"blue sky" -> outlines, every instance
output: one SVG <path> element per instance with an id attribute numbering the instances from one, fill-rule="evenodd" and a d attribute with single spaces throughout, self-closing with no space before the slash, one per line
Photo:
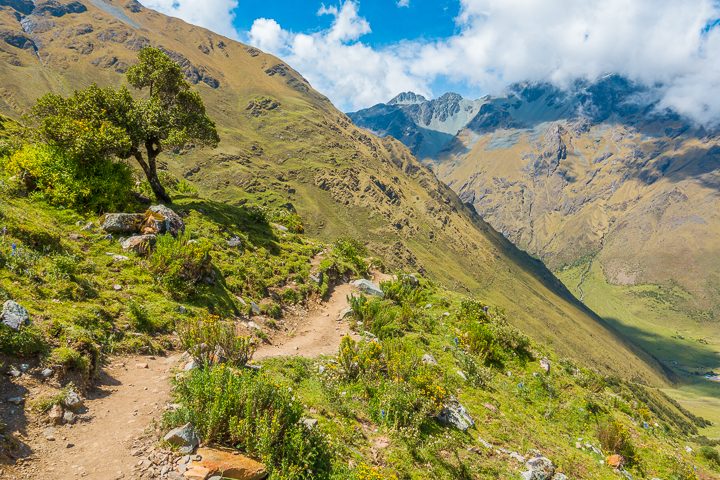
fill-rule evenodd
<path id="1" fill-rule="evenodd" d="M 306 77 L 316 89 L 326 95 L 343 111 L 358 110 L 389 99 L 400 92 L 411 90 L 432 98 L 451 90 L 468 97 L 502 93 L 511 83 L 547 81 L 562 87 L 579 78 L 593 79 L 608 73 L 621 74 L 637 82 L 660 86 L 661 107 L 669 107 L 704 124 L 720 124 L 720 11 L 718 0 L 324 0 L 173 0 L 140 0 L 144 5 L 249 44 L 280 57 Z"/>
<path id="2" fill-rule="evenodd" d="M 366 1 L 359 3 L 359 12 L 371 25 L 372 31 L 362 39 L 376 47 L 389 45 L 405 40 L 446 38 L 454 34 L 457 30 L 454 19 L 458 15 L 460 8 L 459 0 L 414 0 L 404 7 L 398 5 L 395 0 L 384 0 L 380 1 Z M 233 23 L 239 31 L 249 31 L 257 18 L 272 18 L 287 29 L 297 32 L 316 32 L 330 27 L 333 17 L 326 15 L 316 15 L 322 4 L 333 6 L 333 2 L 306 0 L 301 1 L 283 0 L 244 0 L 236 10 L 236 17 Z"/>

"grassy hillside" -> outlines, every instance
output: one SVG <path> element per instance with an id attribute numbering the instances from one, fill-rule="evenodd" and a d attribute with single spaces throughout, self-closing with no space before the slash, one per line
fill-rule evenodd
<path id="1" fill-rule="evenodd" d="M 625 374 L 656 384 L 664 382 L 656 364 L 648 357 L 629 348 L 591 312 L 577 302 L 543 266 L 524 255 L 472 213 L 398 142 L 374 138 L 359 130 L 292 69 L 275 58 L 251 48 L 140 7 L 136 2 L 83 1 L 86 12 L 28 16 L 24 31 L 14 10 L 6 6 L 0 7 L 2 27 L 28 41 L 0 44 L 2 85 L 0 110 L 13 117 L 22 115 L 38 94 L 49 90 L 64 93 L 89 83 L 118 84 L 140 47 L 150 44 L 162 47 L 184 67 L 206 102 L 209 114 L 218 122 L 222 140 L 218 151 L 164 156 L 169 172 L 194 184 L 203 196 L 222 203 L 223 208 L 242 208 L 247 201 L 273 209 L 295 210 L 305 219 L 307 231 L 316 239 L 333 240 L 340 236 L 351 236 L 366 242 L 388 266 L 419 270 L 452 289 L 479 294 L 506 310 L 510 319 L 538 340 L 552 344 L 562 355 L 570 355 L 600 369 Z"/>

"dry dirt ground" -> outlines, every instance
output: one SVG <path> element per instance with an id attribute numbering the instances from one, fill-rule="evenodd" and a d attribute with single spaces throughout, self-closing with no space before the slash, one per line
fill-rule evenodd
<path id="1" fill-rule="evenodd" d="M 180 360 L 180 354 L 168 357 L 120 357 L 111 359 L 98 384 L 88 395 L 85 401 L 86 413 L 81 421 L 72 426 L 46 427 L 30 421 L 21 431 L 20 439 L 30 453 L 17 467 L 0 466 L 0 479 L 39 479 L 66 480 L 82 478 L 106 480 L 135 478 L 131 469 L 138 459 L 132 455 L 133 445 L 158 421 L 170 398 L 171 390 L 171 378 Z M 289 329 L 273 338 L 272 343 L 260 346 L 253 358 L 260 360 L 272 357 L 297 355 L 308 357 L 335 353 L 343 336 L 351 333 L 348 323 L 340 319 L 341 314 L 349 307 L 348 296 L 356 290 L 350 284 L 342 284 L 334 288 L 327 301 L 313 305 L 306 313 L 286 319 Z M 378 273 L 373 276 L 376 282 L 387 280 L 388 276 Z"/>

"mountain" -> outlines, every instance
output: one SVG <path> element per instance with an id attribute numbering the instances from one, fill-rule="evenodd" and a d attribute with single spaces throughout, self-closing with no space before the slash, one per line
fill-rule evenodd
<path id="1" fill-rule="evenodd" d="M 467 100 L 454 93 L 447 93 L 437 99 L 429 100 L 412 92 L 403 92 L 385 104 L 380 104 L 348 115 L 356 125 L 369 130 L 382 137 L 389 135 L 403 142 L 420 159 L 433 157 L 449 143 L 454 137 L 478 112 L 482 102 Z"/>
<path id="2" fill-rule="evenodd" d="M 720 310 L 720 244 L 717 240 L 720 229 L 720 135 L 661 107 L 657 89 L 642 86 L 614 74 L 595 81 L 578 81 L 564 89 L 543 83 L 524 83 L 511 86 L 503 96 L 483 98 L 478 112 L 450 142 L 444 141 L 430 161 L 439 178 L 451 186 L 464 202 L 474 207 L 481 216 L 517 246 L 542 260 L 577 296 L 632 341 L 661 360 L 702 393 L 719 394 L 702 376 L 720 366 L 718 325 Z M 373 124 L 374 119 L 365 117 L 363 125 Z"/>
<path id="3" fill-rule="evenodd" d="M 358 128 L 292 68 L 271 55 L 147 9 L 134 1 L 0 1 L 1 38 L 0 45 L 0 112 L 18 119 L 43 91 L 67 92 L 89 84 L 118 85 L 124 81 L 122 74 L 144 45 L 159 46 L 181 65 L 204 99 L 211 117 L 217 121 L 222 141 L 216 152 L 199 151 L 165 158 L 168 172 L 195 184 L 203 196 L 234 206 L 250 201 L 270 207 L 297 210 L 311 235 L 329 240 L 348 235 L 364 241 L 389 267 L 423 271 L 436 281 L 455 289 L 473 293 L 505 308 L 511 321 L 540 341 L 553 344 L 564 355 L 573 356 L 606 371 L 625 373 L 632 364 L 632 376 L 656 383 L 663 382 L 659 367 L 647 354 L 635 352 L 597 316 L 578 302 L 540 262 L 533 260 L 488 226 L 472 209 L 466 206 L 400 143 L 391 138 L 379 139 Z M 449 107 L 447 115 L 438 111 L 429 117 L 449 120 L 458 107 Z M 449 95 L 447 105 L 469 105 Z"/>

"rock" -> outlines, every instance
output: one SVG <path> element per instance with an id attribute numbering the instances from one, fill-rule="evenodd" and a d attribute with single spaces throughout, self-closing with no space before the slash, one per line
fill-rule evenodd
<path id="1" fill-rule="evenodd" d="M 21 405 L 24 401 L 23 397 L 17 396 L 15 397 L 11 397 L 7 399 L 7 403 L 8 402 L 17 406 Z"/>
<path id="2" fill-rule="evenodd" d="M 64 407 L 72 411 L 77 411 L 81 409 L 84 405 L 83 401 L 79 394 L 73 390 L 70 390 L 66 395 L 62 402 Z"/>
<path id="3" fill-rule="evenodd" d="M 47 379 L 53 375 L 53 370 L 50 368 L 44 368 L 40 373 L 41 376 L 45 379 Z"/>
<path id="4" fill-rule="evenodd" d="M 143 214 L 125 213 L 107 213 L 101 220 L 101 225 L 102 229 L 109 233 L 120 234 L 130 234 L 139 232 L 144 218 Z"/>
<path id="5" fill-rule="evenodd" d="M 143 363 L 138 363 L 136 364 L 136 368 L 141 369 L 148 369 L 149 367 L 148 363 L 142 362 Z"/>
<path id="6" fill-rule="evenodd" d="M 188 480 L 206 480 L 211 474 L 210 470 L 204 467 L 200 466 L 193 466 L 184 472 L 184 477 Z"/>
<path id="7" fill-rule="evenodd" d="M 11 365 L 8 370 L 7 374 L 15 378 L 21 377 L 22 373 L 18 368 L 13 365 Z"/>
<path id="8" fill-rule="evenodd" d="M 121 291 L 123 287 L 121 286 L 123 285 L 116 284 L 112 286 L 115 291 Z"/>
<path id="9" fill-rule="evenodd" d="M 191 360 L 187 362 L 183 368 L 183 371 L 188 372 L 196 368 L 198 368 L 198 363 L 193 359 L 191 359 Z"/>
<path id="10" fill-rule="evenodd" d="M 63 423 L 63 419 L 64 411 L 60 404 L 54 404 L 48 413 L 48 418 L 51 423 L 55 425 L 59 425 Z"/>
<path id="11" fill-rule="evenodd" d="M 437 362 L 433 355 L 429 354 L 424 354 L 421 360 L 423 364 L 432 365 L 437 365 Z"/>
<path id="12" fill-rule="evenodd" d="M 114 262 L 124 262 L 129 260 L 129 257 L 128 257 L 124 255 L 115 254 L 108 252 L 107 251 L 106 255 L 111 256 Z"/>
<path id="13" fill-rule="evenodd" d="M 181 217 L 173 210 L 163 205 L 153 205 L 146 211 L 142 227 L 143 233 L 146 228 L 150 230 L 157 230 L 147 232 L 156 234 L 168 233 L 175 237 L 185 232 L 185 224 Z"/>
<path id="14" fill-rule="evenodd" d="M 362 292 L 371 295 L 380 297 L 384 297 L 384 292 L 380 289 L 378 285 L 369 280 L 365 279 L 359 279 L 350 283 L 357 288 Z"/>
<path id="15" fill-rule="evenodd" d="M 67 411 L 66 410 L 63 415 L 62 419 L 64 423 L 69 424 L 74 424 L 76 420 L 76 416 L 73 412 Z"/>
<path id="16" fill-rule="evenodd" d="M 251 301 L 250 303 L 251 309 L 252 314 L 256 315 L 260 315 L 261 313 L 261 309 L 259 305 L 254 302 Z"/>
<path id="17" fill-rule="evenodd" d="M 556 473 L 552 478 L 552 480 L 568 480 L 568 478 L 565 474 L 561 473 Z"/>
<path id="18" fill-rule="evenodd" d="M 551 480 L 555 472 L 555 467 L 549 459 L 545 457 L 540 456 L 532 458 L 526 462 L 527 470 L 521 474 L 524 480 Z"/>
<path id="19" fill-rule="evenodd" d="M 540 361 L 540 365 L 543 370 L 547 373 L 549 373 L 550 369 L 550 364 L 551 366 L 549 359 L 545 358 L 542 358 Z"/>
<path id="20" fill-rule="evenodd" d="M 240 454 L 236 451 L 223 450 L 207 448 L 200 448 L 197 453 L 203 458 L 191 464 L 189 471 L 199 467 L 208 471 L 208 476 L 216 474 L 221 474 L 222 478 L 236 480 L 259 480 L 267 477 L 267 471 L 264 465 L 250 458 Z"/>
<path id="21" fill-rule="evenodd" d="M 55 428 L 51 427 L 47 427 L 43 432 L 43 435 L 47 441 L 55 441 L 56 437 L 56 432 Z"/>
<path id="22" fill-rule="evenodd" d="M 234 236 L 227 240 L 227 245 L 232 248 L 237 248 L 242 246 L 242 241 L 238 236 Z"/>
<path id="23" fill-rule="evenodd" d="M 462 431 L 466 431 L 469 428 L 475 425 L 473 420 L 469 415 L 466 409 L 453 397 L 451 397 L 436 418 L 442 424 L 448 426 L 452 426 Z"/>
<path id="24" fill-rule="evenodd" d="M 24 373 L 28 371 L 30 369 L 30 365 L 26 363 L 20 364 L 20 368 L 19 366 L 20 371 Z"/>
<path id="25" fill-rule="evenodd" d="M 178 451 L 183 454 L 189 454 L 193 452 L 200 442 L 197 434 L 192 424 L 188 423 L 172 430 L 165 435 L 164 440 L 174 446 L 179 447 Z"/>
<path id="26" fill-rule="evenodd" d="M 318 420 L 313 418 L 303 418 L 301 421 L 308 430 L 312 430 L 317 427 L 318 423 Z"/>
<path id="27" fill-rule="evenodd" d="M 526 458 L 522 455 L 516 452 L 510 452 L 509 454 L 510 458 L 516 461 L 521 464 L 526 462 Z"/>
<path id="28" fill-rule="evenodd" d="M 276 223 L 272 223 L 271 226 L 276 229 L 282 232 L 287 232 L 289 231 L 288 228 L 282 225 Z"/>
<path id="29" fill-rule="evenodd" d="M 126 251 L 132 251 L 140 255 L 146 255 L 153 249 L 156 242 L 156 235 L 135 235 L 121 241 L 121 247 Z"/>
<path id="30" fill-rule="evenodd" d="M 23 306 L 12 300 L 7 300 L 3 305 L 2 312 L 0 315 L 0 320 L 5 325 L 15 330 L 19 330 L 20 326 L 28 324 L 30 320 L 28 312 Z"/>
<path id="31" fill-rule="evenodd" d="M 619 468 L 623 466 L 625 461 L 625 459 L 620 455 L 618 454 L 614 454 L 609 456 L 605 459 L 606 464 L 613 468 Z"/>
<path id="32" fill-rule="evenodd" d="M 349 316 L 353 313 L 353 309 L 350 307 L 346 307 L 341 311 L 339 315 L 338 320 L 343 320 Z"/>

